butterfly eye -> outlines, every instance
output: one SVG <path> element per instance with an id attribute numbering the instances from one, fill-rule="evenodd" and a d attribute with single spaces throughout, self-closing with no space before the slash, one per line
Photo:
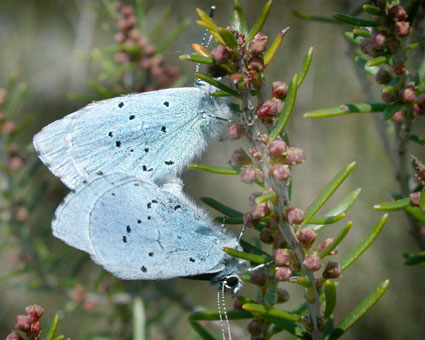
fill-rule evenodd
<path id="1" fill-rule="evenodd" d="M 239 284 L 239 280 L 238 277 L 234 276 L 229 276 L 231 277 L 226 278 L 226 286 L 230 287 L 228 288 L 233 288 L 237 286 Z"/>

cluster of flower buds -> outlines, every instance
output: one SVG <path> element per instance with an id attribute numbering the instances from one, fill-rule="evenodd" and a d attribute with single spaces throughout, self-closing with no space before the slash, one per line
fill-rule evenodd
<path id="1" fill-rule="evenodd" d="M 277 267 L 275 273 L 275 278 L 279 281 L 288 281 L 292 275 L 291 262 L 291 254 L 288 249 L 282 248 L 276 248 L 273 254 L 273 258 L 275 263 Z"/>
<path id="2" fill-rule="evenodd" d="M 116 24 L 118 31 L 115 35 L 115 41 L 123 46 L 122 50 L 114 55 L 115 61 L 121 64 L 127 64 L 131 62 L 138 63 L 143 71 L 144 70 L 151 78 L 155 79 L 161 88 L 168 87 L 178 80 L 179 74 L 178 70 L 173 66 L 166 64 L 162 56 L 155 53 L 155 47 L 143 33 L 138 29 L 137 24 L 138 20 L 133 7 L 129 5 L 125 5 L 117 3 L 116 8 L 119 15 Z M 146 87 L 142 84 L 138 90 L 143 91 L 154 90 L 154 87 Z"/>
<path id="3" fill-rule="evenodd" d="M 37 340 L 42 328 L 39 320 L 43 314 L 44 310 L 41 306 L 37 305 L 32 305 L 25 308 L 25 315 L 17 315 L 16 321 L 15 328 L 25 333 L 28 339 L 33 340 Z M 15 332 L 11 332 L 6 338 L 6 340 L 24 340 L 19 334 Z"/>
<path id="4" fill-rule="evenodd" d="M 0 89 L 0 132 L 5 136 L 11 136 L 15 132 L 17 127 L 15 123 L 7 118 L 5 114 L 1 110 L 5 103 L 7 98 L 7 91 L 4 89 Z M 12 171 L 16 171 L 22 169 L 25 163 L 25 160 L 20 151 L 18 146 L 14 144 L 8 144 L 7 161 L 7 168 Z"/>

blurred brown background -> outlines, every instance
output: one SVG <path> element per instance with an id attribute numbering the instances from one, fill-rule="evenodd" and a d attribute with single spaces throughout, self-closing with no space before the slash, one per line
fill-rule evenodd
<path id="1" fill-rule="evenodd" d="M 358 162 L 355 170 L 325 209 L 356 188 L 363 188 L 362 194 L 347 217 L 355 223 L 349 236 L 340 247 L 338 259 L 360 241 L 376 222 L 380 214 L 372 210 L 373 204 L 390 200 L 389 191 L 398 189 L 390 163 L 385 153 L 371 115 L 356 115 L 318 120 L 305 119 L 301 115 L 310 110 L 365 100 L 349 54 L 349 48 L 341 26 L 300 20 L 290 13 L 293 9 L 328 16 L 341 10 L 341 2 L 320 0 L 291 1 L 275 0 L 264 32 L 272 39 L 279 30 L 287 26 L 292 27 L 268 71 L 269 82 L 276 80 L 288 81 L 297 69 L 307 48 L 313 45 L 315 52 L 310 71 L 299 93 L 296 107 L 288 129 L 292 144 L 306 150 L 307 161 L 294 169 L 293 201 L 296 206 L 306 208 L 315 196 L 340 169 L 353 160 Z M 27 114 L 34 114 L 36 118 L 23 138 L 29 143 L 32 137 L 41 127 L 74 111 L 87 103 L 67 100 L 67 94 L 71 92 L 87 93 L 86 80 L 94 77 L 99 70 L 78 54 L 112 43 L 112 36 L 102 31 L 103 17 L 91 7 L 101 5 L 98 1 L 58 0 L 29 1 L 1 0 L 0 5 L 0 88 L 13 75 L 28 83 L 29 90 L 24 100 L 21 119 Z M 418 250 L 408 233 L 405 217 L 400 213 L 393 213 L 380 237 L 374 244 L 344 275 L 338 288 L 337 321 L 374 289 L 385 278 L 391 279 L 390 287 L 382 299 L 343 339 L 423 339 L 425 332 L 423 317 L 425 313 L 424 269 L 419 267 L 405 267 L 402 252 Z M 167 6 L 173 10 L 168 25 L 174 26 L 184 18 L 191 18 L 191 25 L 164 53 L 169 64 L 178 66 L 188 78 L 188 86 L 192 83 L 193 64 L 178 61 L 178 56 L 191 51 L 191 43 L 199 41 L 204 31 L 194 23 L 197 19 L 195 8 L 208 9 L 210 5 L 217 5 L 216 22 L 223 26 L 230 20 L 232 2 L 228 0 L 198 1 L 163 0 L 146 2 L 149 10 L 147 26 L 153 25 L 162 9 Z M 58 310 L 66 310 L 67 298 L 59 292 L 32 291 L 24 288 L 23 283 L 32 278 L 26 275 L 12 280 L 0 282 L 0 338 L 5 337 L 13 327 L 16 314 L 22 313 L 25 306 L 37 302 L 46 308 L 46 321 Z M 241 211 L 248 210 L 248 195 L 256 188 L 242 184 L 237 176 L 223 176 L 187 171 L 183 177 L 187 192 L 194 197 L 211 196 Z M 83 339 L 87 333 L 105 330 L 109 326 L 104 320 L 96 318 L 88 312 L 77 309 L 66 314 L 59 326 L 59 332 L 74 339 Z M 51 189 L 42 197 L 41 225 L 49 225 L 54 209 L 68 191 L 43 165 L 34 180 L 48 179 Z M 183 292 L 186 300 L 216 311 L 216 289 L 207 283 L 175 280 L 176 289 Z M 212 146 L 201 160 L 205 164 L 227 166 L 231 153 L 238 143 L 226 141 Z M 183 319 L 176 326 L 175 339 L 196 339 L 197 335 Z M 256 0 L 241 0 L 251 24 L 264 2 Z M 64 245 L 46 233 L 45 246 L 60 253 L 69 250 L 72 256 L 80 253 Z M 296 307 L 303 297 L 299 287 L 289 287 L 291 299 L 284 307 L 289 310 Z M 14 251 L 2 252 L 0 275 L 13 268 L 8 259 Z M 323 239 L 336 234 L 342 226 L 341 222 L 328 228 L 319 238 Z M 90 265 L 84 276 L 100 270 L 96 265 Z M 423 149 L 410 147 L 419 157 L 424 156 Z M 289 335 L 281 334 L 275 338 L 290 339 Z M 417 126 L 418 134 L 424 133 L 423 127 Z M 252 236 L 249 232 L 245 236 L 249 241 Z M 372 94 L 379 99 L 379 92 Z"/>

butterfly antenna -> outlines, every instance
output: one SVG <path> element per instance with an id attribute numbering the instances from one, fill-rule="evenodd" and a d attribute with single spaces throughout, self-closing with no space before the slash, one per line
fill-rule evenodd
<path id="1" fill-rule="evenodd" d="M 261 264 L 257 266 L 250 268 L 246 271 L 250 272 L 253 272 L 263 268 L 267 266 L 272 264 L 274 262 L 273 260 L 266 263 L 262 264 Z"/>
<path id="2" fill-rule="evenodd" d="M 225 293 L 224 295 L 225 289 L 226 284 L 227 286 L 227 281 L 224 281 L 222 287 L 222 299 L 223 313 L 225 317 L 226 324 L 228 332 L 228 339 L 231 340 L 232 340 L 230 325 L 227 313 L 225 301 Z"/>
<path id="3" fill-rule="evenodd" d="M 207 48 L 209 45 L 212 39 L 212 35 L 208 33 L 210 32 L 206 28 L 201 41 L 201 45 Z M 211 18 L 213 18 L 215 11 L 216 6 L 211 6 L 209 14 L 210 19 Z M 197 74 L 199 72 L 200 64 L 201 63 L 197 63 L 195 66 L 195 70 Z"/>
<path id="4" fill-rule="evenodd" d="M 220 289 L 218 289 L 217 292 L 217 303 L 219 318 L 221 331 L 222 333 L 222 340 L 226 340 L 224 325 L 223 318 L 222 319 L 221 302 L 220 293 Z"/>
<path id="5" fill-rule="evenodd" d="M 244 233 L 246 230 L 246 225 L 244 224 L 242 229 L 239 235 L 238 239 L 238 243 L 239 243 L 241 239 L 244 234 Z"/>

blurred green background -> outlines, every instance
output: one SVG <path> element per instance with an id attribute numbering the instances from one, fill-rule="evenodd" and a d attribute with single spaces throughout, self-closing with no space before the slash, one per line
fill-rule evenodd
<path id="1" fill-rule="evenodd" d="M 391 200 L 388 192 L 398 190 L 392 168 L 375 127 L 372 115 L 355 115 L 312 121 L 301 116 L 307 111 L 346 103 L 364 101 L 369 94 L 379 99 L 378 87 L 372 84 L 377 93 L 363 94 L 341 26 L 300 20 L 290 12 L 294 9 L 325 16 L 341 11 L 350 1 L 322 0 L 286 1 L 276 0 L 263 31 L 272 39 L 278 31 L 287 26 L 291 27 L 278 54 L 266 72 L 269 82 L 277 80 L 289 81 L 310 45 L 315 48 L 313 62 L 306 80 L 300 89 L 294 114 L 289 123 L 288 131 L 292 144 L 306 150 L 307 161 L 294 169 L 293 201 L 295 206 L 305 209 L 320 190 L 340 169 L 353 160 L 358 162 L 357 167 L 327 207 L 358 187 L 364 188 L 361 195 L 347 217 L 355 223 L 349 236 L 341 245 L 337 259 L 358 243 L 381 216 L 371 208 L 375 203 Z M 45 125 L 84 106 L 88 101 L 68 99 L 70 93 L 91 94 L 92 90 L 87 88 L 87 79 L 96 79 L 100 67 L 80 55 L 113 43 L 113 36 L 103 29 L 107 19 L 93 7 L 102 5 L 101 1 L 55 0 L 32 1 L 26 0 L 1 0 L 0 5 L 0 89 L 12 75 L 27 83 L 28 89 L 14 122 L 18 122 L 31 113 L 35 118 L 20 139 L 21 143 L 30 144 L 33 135 Z M 424 268 L 403 266 L 402 252 L 418 250 L 409 234 L 405 216 L 400 213 L 393 213 L 378 240 L 339 281 L 336 320 L 341 318 L 387 277 L 391 280 L 390 287 L 382 299 L 343 339 L 423 339 L 425 332 L 425 309 Z M 0 338 L 4 338 L 12 330 L 16 315 L 22 313 L 25 306 L 36 302 L 46 309 L 45 323 L 59 310 L 63 316 L 58 332 L 74 339 L 106 339 L 110 337 L 90 337 L 90 334 L 105 334 L 116 326 L 117 309 L 110 309 L 111 289 L 117 281 L 87 260 L 77 279 L 91 292 L 95 280 L 104 280 L 92 300 L 94 306 L 82 306 L 70 302 L 70 295 L 75 294 L 74 282 L 53 282 L 58 289 L 49 289 L 37 284 L 37 273 L 31 273 L 0 281 Z M 179 305 L 186 303 L 216 311 L 216 289 L 208 283 L 178 279 L 159 288 L 158 283 L 120 283 L 119 291 L 143 292 L 147 317 L 155 318 L 151 310 L 164 309 L 164 321 L 153 323 L 151 339 L 197 339 L 186 320 L 187 313 Z M 147 2 L 148 13 L 145 26 L 149 28 L 157 22 L 162 10 L 167 7 L 172 10 L 164 30 L 164 35 L 187 17 L 192 23 L 164 52 L 166 62 L 179 68 L 190 86 L 193 80 L 194 64 L 179 61 L 179 55 L 191 52 L 191 44 L 200 41 L 204 31 L 195 24 L 197 7 L 207 10 L 212 5 L 216 5 L 216 22 L 223 26 L 230 20 L 232 2 L 228 0 L 200 1 L 163 0 Z M 37 228 L 44 230 L 41 236 L 44 247 L 57 258 L 67 255 L 64 264 L 53 269 L 56 280 L 77 258 L 86 260 L 79 251 L 71 249 L 48 233 L 53 211 L 68 191 L 44 166 L 40 166 L 30 185 L 36 186 L 43 181 L 48 181 L 48 189 L 41 197 L 39 206 L 28 218 L 29 233 L 37 234 Z M 239 177 L 207 174 L 190 170 L 183 175 L 186 191 L 195 198 L 210 196 L 241 211 L 248 211 L 248 196 L 256 188 L 240 183 Z M 205 164 L 227 166 L 232 150 L 239 146 L 237 142 L 224 141 L 210 147 L 201 160 Z M 16 268 L 17 248 L 12 246 L 1 252 L 0 276 Z M 241 0 L 251 24 L 264 3 L 258 0 Z M 287 287 L 292 299 L 283 307 L 291 311 L 302 301 L 302 293 L 299 287 Z M 335 235 L 342 226 L 342 221 L 320 234 L 320 240 Z M 232 323 L 239 340 L 247 337 L 242 322 Z M 411 150 L 419 157 L 424 157 L 424 150 L 411 145 Z M 244 295 L 255 296 L 255 289 L 247 286 Z M 171 296 L 183 297 L 184 301 L 169 303 Z M 424 133 L 424 126 L 416 126 L 419 135 Z M 124 317 L 122 321 L 131 324 L 131 315 Z M 245 238 L 250 241 L 254 234 L 247 231 Z M 281 334 L 275 338 L 290 339 L 289 335 Z M 106 290 L 106 300 L 101 289 Z"/>

